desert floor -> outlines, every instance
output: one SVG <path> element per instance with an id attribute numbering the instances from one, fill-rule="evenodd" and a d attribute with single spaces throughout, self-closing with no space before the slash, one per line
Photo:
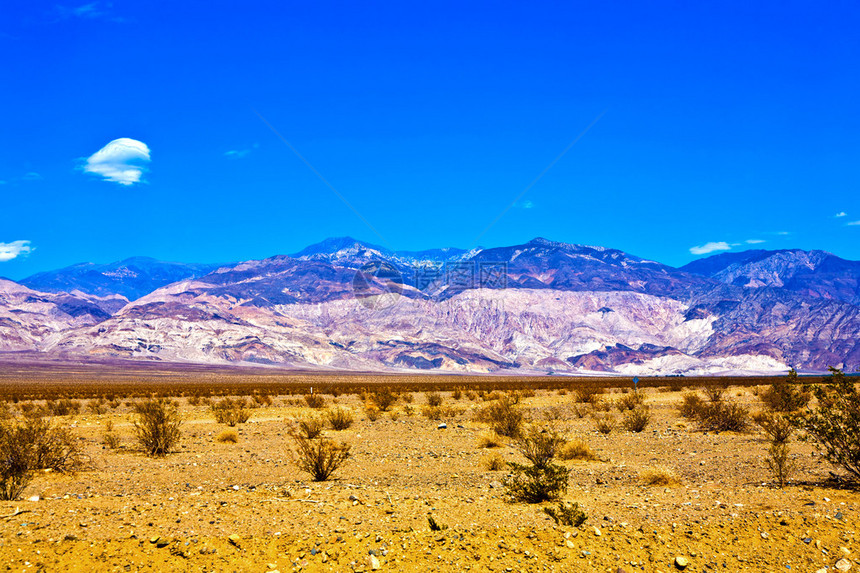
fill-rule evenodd
<path id="1" fill-rule="evenodd" d="M 291 463 L 289 432 L 296 418 L 313 413 L 298 397 L 276 396 L 273 404 L 253 409 L 250 421 L 237 427 L 238 443 L 220 443 L 214 438 L 227 427 L 215 422 L 208 406 L 179 399 L 184 422 L 179 450 L 163 458 L 149 458 L 136 450 L 128 404 L 101 414 L 82 413 L 54 418 L 54 423 L 72 427 L 89 458 L 90 468 L 70 475 L 41 472 L 17 501 L 0 502 L 0 562 L 10 571 L 368 571 L 374 569 L 393 571 L 677 571 L 676 557 L 688 560 L 687 571 L 832 571 L 838 561 L 860 571 L 860 539 L 857 534 L 859 494 L 833 479 L 834 468 L 810 444 L 791 442 L 797 469 L 788 487 L 776 488 L 765 462 L 767 441 L 754 424 L 748 433 L 705 433 L 677 413 L 681 392 L 644 389 L 654 417 L 645 432 L 631 433 L 617 427 L 609 436 L 598 433 L 591 418 L 576 416 L 572 394 L 542 389 L 519 403 L 535 423 L 550 423 L 570 439 L 583 439 L 601 459 L 561 462 L 572 469 L 566 501 L 579 502 L 589 519 L 577 528 L 556 525 L 537 505 L 507 502 L 501 483 L 508 470 L 487 471 L 485 459 L 497 453 L 510 462 L 523 459 L 510 445 L 489 449 L 477 446 L 488 425 L 475 421 L 475 412 L 487 403 L 479 397 L 454 399 L 444 391 L 446 429 L 422 414 L 426 395 L 417 392 L 371 422 L 358 395 L 325 396 L 329 405 L 352 409 L 356 422 L 346 431 L 326 430 L 325 435 L 352 444 L 351 455 L 330 481 L 314 483 Z M 675 472 L 680 482 L 670 487 L 646 485 L 639 472 L 657 466 Z M 756 387 L 731 387 L 727 395 L 755 410 L 761 409 Z M 102 443 L 107 421 L 111 421 L 121 446 L 112 450 Z M 431 531 L 429 516 L 446 529 Z M 623 395 L 617 389 L 606 396 L 610 399 Z"/>

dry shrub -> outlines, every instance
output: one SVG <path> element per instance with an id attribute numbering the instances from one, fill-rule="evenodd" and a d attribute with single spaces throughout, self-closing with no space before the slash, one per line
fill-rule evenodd
<path id="1" fill-rule="evenodd" d="M 175 402 L 165 398 L 157 398 L 135 404 L 133 409 L 135 416 L 133 424 L 138 443 L 143 451 L 149 456 L 163 456 L 170 452 L 177 444 L 181 436 L 181 419 Z"/>
<path id="2" fill-rule="evenodd" d="M 515 438 L 520 435 L 524 417 L 522 411 L 517 407 L 515 402 L 509 397 L 504 396 L 499 399 L 491 403 L 478 412 L 478 420 L 489 424 L 492 430 L 496 433 L 503 436 Z"/>
<path id="3" fill-rule="evenodd" d="M 713 385 L 705 387 L 705 394 L 709 401 L 713 403 L 717 403 L 722 401 L 725 393 L 727 391 L 727 387 L 723 385 Z"/>
<path id="4" fill-rule="evenodd" d="M 506 464 L 502 456 L 498 453 L 494 453 L 484 457 L 481 462 L 484 468 L 489 471 L 497 471 L 501 470 L 505 468 Z"/>
<path id="5" fill-rule="evenodd" d="M 566 460 L 582 460 L 586 461 L 600 459 L 593 451 L 583 440 L 573 440 L 561 447 L 558 453 L 559 459 Z"/>
<path id="6" fill-rule="evenodd" d="M 425 394 L 426 402 L 429 407 L 438 407 L 442 405 L 443 399 L 442 395 L 436 392 L 429 392 Z"/>
<path id="7" fill-rule="evenodd" d="M 305 402 L 308 407 L 315 409 L 320 409 L 325 407 L 326 403 L 325 399 L 322 395 L 318 394 L 314 394 L 305 394 L 303 397 Z"/>
<path id="8" fill-rule="evenodd" d="M 299 436 L 308 439 L 313 439 L 321 435 L 324 427 L 323 421 L 320 417 L 313 415 L 300 418 L 296 421 L 296 431 Z"/>
<path id="9" fill-rule="evenodd" d="M 615 405 L 620 412 L 623 412 L 634 409 L 645 404 L 645 398 L 643 394 L 637 391 L 632 392 L 624 395 L 616 401 Z"/>
<path id="10" fill-rule="evenodd" d="M 593 404 L 595 400 L 599 398 L 599 395 L 603 393 L 603 389 L 596 386 L 580 386 L 574 390 L 574 403 L 588 403 Z"/>
<path id="11" fill-rule="evenodd" d="M 536 395 L 534 390 L 530 388 L 525 388 L 527 389 L 523 389 L 518 392 L 520 394 L 521 398 L 532 398 Z"/>
<path id="12" fill-rule="evenodd" d="M 104 423 L 103 444 L 113 450 L 118 449 L 120 445 L 120 441 L 118 436 L 113 433 L 114 426 L 112 420 L 108 420 Z"/>
<path id="13" fill-rule="evenodd" d="M 515 447 L 533 466 L 543 467 L 549 464 L 551 460 L 555 458 L 559 451 L 565 443 L 565 439 L 555 431 L 531 427 L 515 440 Z"/>
<path id="14" fill-rule="evenodd" d="M 220 401 L 210 405 L 210 409 L 217 423 L 222 423 L 232 427 L 247 422 L 250 418 L 251 414 L 247 407 L 247 403 L 245 399 L 233 399 L 226 397 Z"/>
<path id="15" fill-rule="evenodd" d="M 474 391 L 468 390 L 465 394 L 466 398 L 470 400 L 470 401 L 474 401 L 477 397 L 477 395 Z"/>
<path id="16" fill-rule="evenodd" d="M 682 394 L 682 401 L 678 408 L 679 415 L 688 419 L 698 419 L 703 402 L 703 401 L 700 395 L 694 391 L 687 391 Z"/>
<path id="17" fill-rule="evenodd" d="M 594 414 L 593 418 L 597 431 L 602 434 L 607 435 L 613 431 L 616 425 L 616 419 L 610 412 L 606 412 L 601 415 Z"/>
<path id="18" fill-rule="evenodd" d="M 254 402 L 260 406 L 270 406 L 274 403 L 272 397 L 267 394 L 254 394 L 253 397 Z"/>
<path id="19" fill-rule="evenodd" d="M 375 422 L 380 416 L 380 411 L 378 407 L 371 405 L 365 406 L 365 413 L 367 417 L 371 422 Z"/>
<path id="20" fill-rule="evenodd" d="M 86 458 L 81 452 L 78 442 L 69 430 L 65 428 L 52 426 L 51 422 L 43 418 L 33 417 L 17 422 L 3 421 L 0 425 L 0 500 L 16 500 L 29 483 L 35 470 L 46 469 L 67 473 L 82 469 Z"/>
<path id="21" fill-rule="evenodd" d="M 676 474 L 670 469 L 663 467 L 650 467 L 643 470 L 639 473 L 639 477 L 645 484 L 653 486 L 665 486 L 665 487 L 678 485 L 680 481 Z"/>
<path id="22" fill-rule="evenodd" d="M 599 396 L 595 396 L 590 403 L 592 410 L 596 412 L 608 412 L 612 410 L 613 403 L 608 400 L 602 398 Z"/>
<path id="23" fill-rule="evenodd" d="M 702 430 L 720 432 L 724 431 L 743 432 L 747 430 L 750 422 L 750 414 L 748 409 L 741 405 L 735 402 L 719 400 L 721 401 L 705 403 L 701 406 L 699 416 L 699 424 Z"/>
<path id="24" fill-rule="evenodd" d="M 330 427 L 334 430 L 338 431 L 347 429 L 353 424 L 353 417 L 350 411 L 343 408 L 337 408 L 326 411 L 326 417 Z"/>
<path id="25" fill-rule="evenodd" d="M 238 433 L 234 430 L 224 430 L 218 434 L 215 438 L 217 442 L 222 443 L 230 443 L 234 444 L 238 442 Z"/>
<path id="26" fill-rule="evenodd" d="M 404 403 L 411 404 L 414 402 L 414 398 L 413 394 L 409 392 L 406 392 L 399 396 L 399 399 L 403 401 Z"/>
<path id="27" fill-rule="evenodd" d="M 383 388 L 381 390 L 371 393 L 368 399 L 379 411 L 386 412 L 397 401 L 398 397 L 390 388 Z"/>
<path id="28" fill-rule="evenodd" d="M 575 415 L 580 419 L 584 418 L 588 414 L 589 410 L 588 406 L 584 404 L 574 404 L 572 408 Z"/>
<path id="29" fill-rule="evenodd" d="M 627 431 L 639 433 L 645 430 L 651 419 L 650 409 L 646 406 L 637 406 L 636 408 L 625 413 L 623 417 L 622 424 Z"/>
<path id="30" fill-rule="evenodd" d="M 327 438 L 320 436 L 312 439 L 297 435 L 293 435 L 295 448 L 293 452 L 295 465 L 301 470 L 309 474 L 314 481 L 325 481 L 348 459 L 350 446 L 343 442 L 338 444 Z"/>
<path id="31" fill-rule="evenodd" d="M 451 397 L 452 399 L 458 401 L 462 399 L 463 393 L 461 389 L 457 388 L 452 392 Z"/>
<path id="32" fill-rule="evenodd" d="M 478 439 L 477 448 L 498 448 L 503 446 L 505 442 L 503 438 L 497 434 L 493 432 L 488 432 L 480 435 Z"/>
<path id="33" fill-rule="evenodd" d="M 46 404 L 52 415 L 57 416 L 64 416 L 78 414 L 81 408 L 81 405 L 78 401 L 66 399 L 62 399 L 57 401 L 48 401 Z"/>
<path id="34" fill-rule="evenodd" d="M 87 404 L 87 408 L 92 414 L 96 415 L 100 415 L 106 413 L 106 407 L 102 400 L 90 400 Z"/>

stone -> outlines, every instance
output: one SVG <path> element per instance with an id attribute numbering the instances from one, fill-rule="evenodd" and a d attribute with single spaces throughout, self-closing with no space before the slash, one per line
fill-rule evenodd
<path id="1" fill-rule="evenodd" d="M 35 502 L 36 502 L 40 501 L 40 497 L 37 495 L 35 495 L 28 498 L 28 501 Z"/>
<path id="2" fill-rule="evenodd" d="M 598 537 L 602 535 L 601 530 L 595 526 L 592 529 L 593 534 Z"/>
<path id="3" fill-rule="evenodd" d="M 437 429 L 445 429 L 447 428 L 447 424 L 443 422 L 444 423 L 440 423 L 437 427 Z"/>
<path id="4" fill-rule="evenodd" d="M 834 566 L 836 570 L 844 573 L 850 570 L 852 566 L 851 562 L 847 559 L 843 558 L 836 562 Z"/>
<path id="5" fill-rule="evenodd" d="M 851 554 L 851 550 L 846 547 L 842 546 L 840 546 L 839 551 L 846 557 Z"/>
<path id="6" fill-rule="evenodd" d="M 239 547 L 241 543 L 241 538 L 239 535 L 235 534 L 231 534 L 228 538 L 229 543 L 237 547 Z"/>
<path id="7" fill-rule="evenodd" d="M 368 565 L 371 569 L 372 570 L 377 570 L 381 569 L 381 565 L 377 557 L 373 555 L 370 555 L 368 561 Z"/>
<path id="8" fill-rule="evenodd" d="M 674 563 L 675 567 L 680 570 L 684 570 L 689 564 L 688 558 L 681 556 L 676 556 Z"/>
<path id="9" fill-rule="evenodd" d="M 571 549 L 575 547 L 575 545 L 572 541 L 568 539 L 565 543 L 568 548 L 572 548 Z"/>

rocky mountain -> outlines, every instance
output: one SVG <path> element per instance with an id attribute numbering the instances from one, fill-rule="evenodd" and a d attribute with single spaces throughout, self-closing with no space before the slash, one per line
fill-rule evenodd
<path id="1" fill-rule="evenodd" d="M 711 257 L 677 269 L 615 250 L 535 239 L 522 245 L 468 251 L 443 249 L 414 253 L 394 251 L 348 238 L 326 240 L 294 254 L 228 265 L 201 276 L 189 277 L 155 289 L 117 309 L 105 310 L 110 301 L 82 293 L 65 295 L 38 293 L 10 282 L 0 318 L 17 317 L 17 323 L 4 322 L 4 337 L 18 341 L 8 349 L 35 350 L 61 356 L 138 359 L 203 363 L 257 363 L 340 369 L 487 372 L 506 370 L 525 372 L 612 372 L 625 375 L 772 372 L 795 368 L 822 370 L 831 365 L 852 369 L 860 365 L 860 309 L 850 293 L 854 263 L 815 251 L 759 251 Z M 36 329 L 39 315 L 52 316 L 49 330 Z M 818 268 L 824 278 L 820 285 L 813 279 Z"/>
<path id="2" fill-rule="evenodd" d="M 38 291 L 58 293 L 76 291 L 101 297 L 115 295 L 120 295 L 130 300 L 134 300 L 159 288 L 184 279 L 202 276 L 216 269 L 221 265 L 194 264 L 163 262 L 147 257 L 133 257 L 122 261 L 106 264 L 83 263 L 53 271 L 38 273 L 20 281 L 21 284 Z"/>
<path id="3" fill-rule="evenodd" d="M 811 297 L 838 300 L 860 305 L 860 261 L 849 261 L 820 250 L 806 251 L 793 249 L 776 251 L 754 250 L 737 253 L 725 253 L 691 262 L 680 270 L 715 278 L 725 283 L 747 288 L 777 287 Z"/>
<path id="4" fill-rule="evenodd" d="M 49 344 L 56 335 L 81 327 L 97 324 L 110 318 L 112 314 L 124 306 L 128 301 L 120 296 L 98 297 L 77 292 L 73 294 L 63 293 L 56 294 L 35 291 L 12 281 L 0 279 L 0 352 L 32 350 L 41 348 Z"/>

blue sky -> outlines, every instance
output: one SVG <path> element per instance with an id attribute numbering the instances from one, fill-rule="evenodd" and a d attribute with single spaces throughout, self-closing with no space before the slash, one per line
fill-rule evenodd
<path id="1" fill-rule="evenodd" d="M 860 216 L 860 73 L 860 9 L 848 2 L 592 2 L 382 3 L 276 2 L 93 2 L 7 4 L 0 22 L 2 128 L 0 134 L 0 275 L 14 278 L 83 261 L 107 262 L 137 255 L 193 262 L 227 262 L 294 252 L 325 237 L 348 235 L 397 249 L 512 245 L 539 236 L 569 242 L 609 246 L 678 266 L 706 251 L 796 247 L 825 249 L 846 258 L 860 259 Z M 580 134 L 579 140 L 532 186 L 528 187 Z M 490 225 L 527 187 L 528 191 L 496 222 Z"/>

